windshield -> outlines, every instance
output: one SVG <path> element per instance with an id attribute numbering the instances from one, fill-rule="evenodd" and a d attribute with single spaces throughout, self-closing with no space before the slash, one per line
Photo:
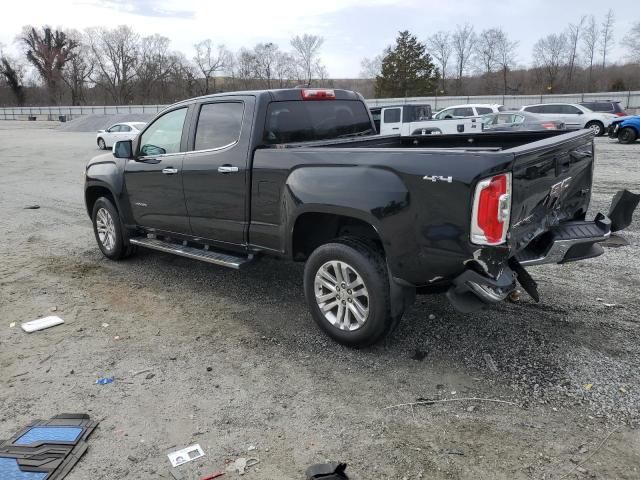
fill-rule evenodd
<path id="1" fill-rule="evenodd" d="M 265 143 L 274 144 L 322 140 L 361 135 L 366 135 L 374 132 L 369 113 L 363 102 L 350 100 L 329 100 L 325 101 L 295 101 L 273 102 L 268 106 L 264 138 Z"/>

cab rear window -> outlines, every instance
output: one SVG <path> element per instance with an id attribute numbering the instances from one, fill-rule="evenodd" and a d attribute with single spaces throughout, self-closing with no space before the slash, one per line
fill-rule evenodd
<path id="1" fill-rule="evenodd" d="M 333 139 L 343 137 L 368 134 L 374 132 L 368 110 L 363 102 L 346 100 L 328 100 L 324 101 L 293 101 L 273 102 L 269 104 L 267 112 L 265 130 L 263 140 L 269 144 L 276 144 Z"/>

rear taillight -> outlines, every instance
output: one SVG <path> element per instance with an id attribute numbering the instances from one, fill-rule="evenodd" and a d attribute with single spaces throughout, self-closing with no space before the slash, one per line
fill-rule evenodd
<path id="1" fill-rule="evenodd" d="M 545 129 L 554 130 L 557 128 L 555 123 L 550 122 L 544 122 L 540 125 Z"/>
<path id="2" fill-rule="evenodd" d="M 511 205 L 511 173 L 506 173 L 482 180 L 477 184 L 474 197 L 471 226 L 471 242 L 480 245 L 498 245 L 505 242 L 509 224 Z"/>
<path id="3" fill-rule="evenodd" d="M 628 115 L 626 112 L 622 111 L 623 112 L 615 112 L 615 115 L 619 117 L 629 116 Z"/>
<path id="4" fill-rule="evenodd" d="M 335 100 L 336 98 L 335 91 L 331 89 L 302 89 L 301 92 L 303 100 Z"/>

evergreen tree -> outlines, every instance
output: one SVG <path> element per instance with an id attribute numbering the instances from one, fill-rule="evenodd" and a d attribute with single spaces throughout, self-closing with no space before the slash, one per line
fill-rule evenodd
<path id="1" fill-rule="evenodd" d="M 401 97 L 430 95 L 435 92 L 439 76 L 430 56 L 426 51 L 426 46 L 408 31 L 401 31 L 396 40 L 396 44 L 393 48 L 389 47 L 385 50 L 381 72 L 376 78 L 375 92 L 377 97 Z"/>

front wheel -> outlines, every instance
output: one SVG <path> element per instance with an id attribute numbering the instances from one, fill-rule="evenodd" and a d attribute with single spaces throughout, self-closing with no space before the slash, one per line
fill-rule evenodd
<path id="1" fill-rule="evenodd" d="M 92 212 L 92 219 L 94 232 L 96 240 L 100 249 L 105 256 L 114 260 L 118 260 L 126 257 L 133 253 L 133 247 L 125 245 L 123 228 L 116 208 L 111 201 L 111 200 L 105 197 L 100 197 L 94 204 Z"/>
<path id="2" fill-rule="evenodd" d="M 596 136 L 600 136 L 605 134 L 604 126 L 601 122 L 597 121 L 592 121 L 592 122 L 587 123 L 586 128 L 592 129 Z"/>
<path id="3" fill-rule="evenodd" d="M 351 239 L 339 239 L 334 242 L 320 246 L 311 254 L 306 264 L 304 274 L 304 287 L 306 300 L 314 320 L 328 335 L 340 343 L 352 347 L 362 347 L 370 345 L 380 340 L 391 330 L 395 323 L 391 315 L 390 290 L 386 266 L 382 255 L 373 248 L 360 241 Z"/>
<path id="4" fill-rule="evenodd" d="M 637 134 L 632 128 L 626 127 L 620 130 L 618 134 L 618 138 L 620 143 L 624 144 L 628 144 L 633 143 L 637 138 Z"/>

